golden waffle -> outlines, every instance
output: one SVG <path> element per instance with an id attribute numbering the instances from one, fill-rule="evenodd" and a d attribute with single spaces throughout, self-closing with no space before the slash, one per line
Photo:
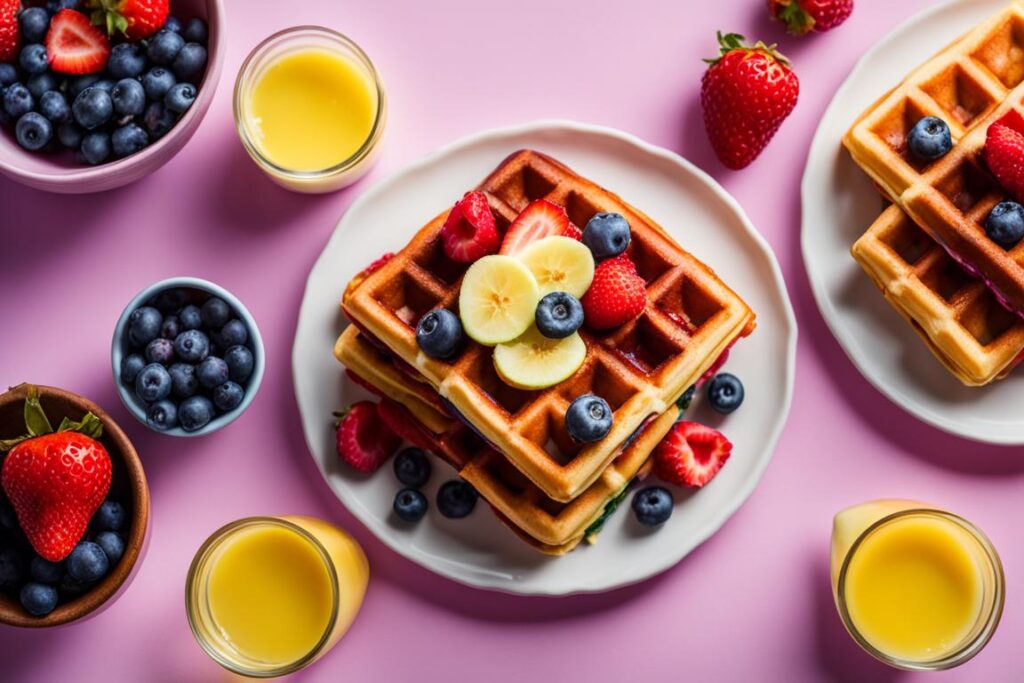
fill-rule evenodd
<path id="1" fill-rule="evenodd" d="M 623 442 L 648 416 L 665 414 L 677 396 L 694 383 L 735 340 L 750 333 L 755 326 L 754 312 L 709 269 L 670 239 L 653 221 L 617 197 L 542 154 L 527 150 L 510 155 L 481 185 L 502 233 L 529 202 L 543 198 L 565 207 L 574 225 L 583 226 L 598 211 L 614 211 L 626 216 L 632 228 L 630 254 L 647 286 L 648 304 L 639 318 L 604 336 L 580 330 L 588 350 L 586 361 L 571 378 L 547 390 L 527 391 L 513 388 L 499 378 L 492 360 L 492 349 L 473 343 L 452 363 L 429 359 L 417 347 L 415 328 L 420 316 L 437 307 L 456 308 L 460 281 L 468 266 L 446 258 L 440 237 L 447 210 L 423 227 L 405 248 L 375 272 L 350 284 L 342 301 L 347 316 L 371 339 L 412 367 L 467 421 L 515 466 L 551 498 L 565 502 L 573 499 L 599 478 Z M 613 427 L 606 439 L 587 445 L 574 444 L 564 427 L 564 415 L 571 401 L 589 391 L 607 400 L 613 411 Z"/>
<path id="2" fill-rule="evenodd" d="M 382 396 L 396 401 L 406 408 L 434 442 L 434 452 L 458 470 L 463 479 L 471 483 L 492 507 L 501 519 L 532 545 L 549 554 L 562 554 L 574 548 L 584 537 L 586 531 L 603 513 L 607 504 L 616 498 L 637 475 L 645 473 L 650 453 L 662 439 L 679 415 L 675 405 L 659 417 L 648 422 L 633 441 L 619 453 L 596 481 L 570 503 L 562 503 L 549 498 L 473 432 L 471 428 L 441 412 L 422 393 L 422 386 L 407 373 L 397 368 L 392 360 L 369 343 L 352 325 L 337 340 L 334 352 L 339 361 Z"/>
<path id="3" fill-rule="evenodd" d="M 855 161 L 872 177 L 879 187 L 970 272 L 979 276 L 1009 309 L 1024 313 L 1024 243 L 1006 251 L 987 237 L 982 224 L 993 207 L 1007 196 L 984 166 L 983 153 L 988 127 L 1008 114 L 1012 120 L 1024 111 L 1024 0 L 1017 0 L 937 54 L 862 114 L 843 139 Z M 928 115 L 940 117 L 950 125 L 954 148 L 939 161 L 924 163 L 913 158 L 907 150 L 906 134 L 919 119 Z"/>
<path id="4" fill-rule="evenodd" d="M 853 246 L 852 254 L 874 281 L 889 302 L 912 326 L 946 368 L 966 385 L 984 385 L 1007 374 L 1018 362 L 1024 349 L 1024 322 L 1001 306 L 991 291 L 980 281 L 967 274 L 954 259 L 896 206 L 892 204 Z"/>

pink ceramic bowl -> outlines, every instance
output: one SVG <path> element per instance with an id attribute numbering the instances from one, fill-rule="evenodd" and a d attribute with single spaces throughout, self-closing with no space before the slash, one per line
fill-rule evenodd
<path id="1" fill-rule="evenodd" d="M 11 131 L 6 129 L 0 131 L 0 173 L 31 187 L 47 191 L 62 193 L 91 193 L 119 187 L 139 179 L 160 167 L 174 156 L 191 138 L 210 106 L 220 77 L 226 48 L 223 0 L 170 0 L 171 14 L 185 20 L 197 16 L 207 21 L 209 28 L 207 69 L 194 104 L 170 132 L 158 141 L 134 155 L 97 166 L 90 166 L 77 161 L 74 154 L 67 152 L 56 154 L 32 154 L 18 146 Z"/>

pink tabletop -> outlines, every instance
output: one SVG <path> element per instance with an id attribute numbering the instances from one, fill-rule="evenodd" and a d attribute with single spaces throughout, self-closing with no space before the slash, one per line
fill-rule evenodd
<path id="1" fill-rule="evenodd" d="M 228 0 L 228 55 L 217 99 L 195 137 L 175 159 L 147 178 L 122 190 L 78 198 L 43 194 L 0 179 L 0 377 L 5 385 L 28 380 L 80 391 L 108 409 L 133 438 L 144 459 L 152 490 L 153 516 L 149 550 L 131 587 L 116 604 L 87 622 L 44 633 L 0 627 L 0 679 L 12 681 L 202 681 L 228 678 L 200 651 L 189 632 L 182 599 L 185 574 L 193 553 L 209 532 L 232 519 L 255 514 L 298 513 L 322 516 L 352 530 L 369 554 L 373 573 L 364 611 L 339 646 L 297 681 L 587 680 L 798 681 L 915 681 L 919 676 L 890 671 L 861 653 L 845 634 L 832 605 L 827 573 L 830 522 L 837 509 L 870 498 L 896 496 L 929 500 L 971 518 L 989 534 L 1002 554 L 1010 584 L 1003 623 L 985 652 L 966 665 L 929 681 L 1020 681 L 1024 627 L 1024 553 L 1018 516 L 1024 508 L 1024 456 L 1019 449 L 987 447 L 945 435 L 911 418 L 867 385 L 832 338 L 814 305 L 799 252 L 799 182 L 811 136 L 830 97 L 858 56 L 895 23 L 930 4 L 927 0 L 858 0 L 854 16 L 836 32 L 797 42 L 765 19 L 762 0 L 639 0 L 616 6 L 580 0 L 505 3 L 397 0 L 371 2 Z M 289 355 L 305 278 L 342 211 L 375 180 L 457 137 L 507 124 L 552 116 L 618 127 L 682 154 L 712 174 L 735 195 L 778 254 L 801 327 L 796 393 L 790 421 L 761 485 L 721 532 L 672 570 L 648 582 L 606 594 L 553 599 L 514 597 L 469 589 L 435 576 L 386 549 L 361 527 L 326 488 L 306 451 L 292 389 Z M 391 116 L 382 163 L 369 178 L 345 192 L 321 197 L 292 195 L 269 183 L 249 161 L 235 135 L 230 104 L 232 79 L 248 50 L 274 30 L 301 23 L 324 24 L 354 37 L 376 61 L 390 89 Z M 242 298 L 260 324 L 269 355 L 265 383 L 250 410 L 228 429 L 198 441 L 150 434 L 121 408 L 110 376 L 108 340 L 121 308 L 138 290 L 153 281 L 181 273 L 215 280 Z M 714 53 L 717 28 L 781 42 L 802 79 L 800 104 L 765 154 L 744 172 L 728 172 L 716 161 L 703 135 L 698 99 L 701 59 Z"/>

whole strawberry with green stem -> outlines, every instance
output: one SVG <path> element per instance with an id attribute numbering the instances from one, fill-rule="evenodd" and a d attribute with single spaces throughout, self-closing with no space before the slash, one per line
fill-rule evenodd
<path id="1" fill-rule="evenodd" d="M 65 418 L 55 433 L 41 405 L 37 388 L 29 386 L 24 406 L 24 416 L 27 433 L 20 437 L 0 441 L 0 453 L 6 452 L 0 474 L 0 484 L 14 509 L 19 524 L 35 551 L 46 560 L 57 562 L 67 557 L 84 535 L 92 516 L 105 499 L 111 486 L 112 466 L 110 456 L 102 444 L 96 440 L 102 433 L 102 422 L 90 412 L 77 422 Z"/>
<path id="2" fill-rule="evenodd" d="M 810 32 L 825 32 L 843 23 L 852 13 L 854 4 L 853 0 L 768 0 L 768 7 L 772 16 L 785 24 L 788 32 L 793 35 L 804 35 Z"/>
<path id="3" fill-rule="evenodd" d="M 705 127 L 712 146 L 722 163 L 733 170 L 744 168 L 757 158 L 795 107 L 799 96 L 799 81 L 786 58 L 777 52 L 774 45 L 768 46 L 759 41 L 752 47 L 744 44 L 744 37 L 737 34 L 719 34 L 720 56 L 706 61 L 710 64 L 702 79 L 701 102 Z"/>
<path id="4" fill-rule="evenodd" d="M 121 35 L 133 42 L 149 37 L 165 26 L 169 11 L 169 0 L 89 0 L 88 8 L 92 10 L 91 15 L 92 23 L 105 29 L 110 37 Z"/>

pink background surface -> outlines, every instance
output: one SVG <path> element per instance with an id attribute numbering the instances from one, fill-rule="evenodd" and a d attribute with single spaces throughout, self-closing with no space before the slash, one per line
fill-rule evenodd
<path id="1" fill-rule="evenodd" d="M 920 676 L 888 670 L 861 653 L 845 634 L 833 609 L 827 578 L 828 540 L 833 512 L 864 499 L 892 496 L 926 499 L 963 514 L 986 530 L 1002 553 L 1009 585 L 1004 621 L 986 651 L 963 668 L 931 677 L 937 681 L 1009 681 L 1024 668 L 1024 599 L 1017 586 L 1024 576 L 1019 516 L 1024 503 L 1022 450 L 976 445 L 923 426 L 884 399 L 861 378 L 829 334 L 813 302 L 799 252 L 799 181 L 811 136 L 828 100 L 857 57 L 897 21 L 930 4 L 925 0 L 858 0 L 854 16 L 836 32 L 798 42 L 765 20 L 762 0 L 719 0 L 715 2 L 639 0 L 598 10 L 595 2 L 523 0 L 519 3 L 307 0 L 300 3 L 228 0 L 228 53 L 217 99 L 192 142 L 160 171 L 123 190 L 85 197 L 46 195 L 0 179 L 0 381 L 49 383 L 83 393 L 110 410 L 133 438 L 145 461 L 154 500 L 150 547 L 130 589 L 104 613 L 84 623 L 45 633 L 0 628 L 0 679 L 16 681 L 222 681 L 228 677 L 199 651 L 189 632 L 183 605 L 183 583 L 192 554 L 206 536 L 226 521 L 253 514 L 300 513 L 322 516 L 352 530 L 367 550 L 374 571 L 364 610 L 346 639 L 296 681 L 574 680 L 817 681 L 911 681 Z M 306 274 L 346 206 L 375 179 L 459 137 L 491 127 L 545 117 L 562 117 L 617 127 L 679 152 L 717 177 L 737 198 L 778 254 L 801 327 L 796 393 L 790 420 L 762 484 L 722 531 L 678 566 L 646 583 L 606 594 L 558 599 L 520 598 L 468 589 L 432 575 L 386 549 L 355 522 L 323 484 L 304 445 L 291 384 L 290 349 Z M 320 198 L 289 194 L 266 181 L 246 157 L 232 127 L 230 97 L 233 77 L 249 49 L 271 32 L 300 23 L 320 23 L 351 35 L 375 59 L 390 89 L 391 116 L 382 163 L 369 178 L 345 192 Z M 249 412 L 227 430 L 201 440 L 178 440 L 149 433 L 122 409 L 111 381 L 108 356 L 111 330 L 123 305 L 144 285 L 179 273 L 214 279 L 244 300 L 261 326 L 269 358 L 264 386 Z M 801 102 L 766 153 L 744 172 L 727 172 L 714 158 L 704 138 L 698 101 L 701 58 L 713 54 L 716 28 L 781 41 L 802 79 Z"/>

